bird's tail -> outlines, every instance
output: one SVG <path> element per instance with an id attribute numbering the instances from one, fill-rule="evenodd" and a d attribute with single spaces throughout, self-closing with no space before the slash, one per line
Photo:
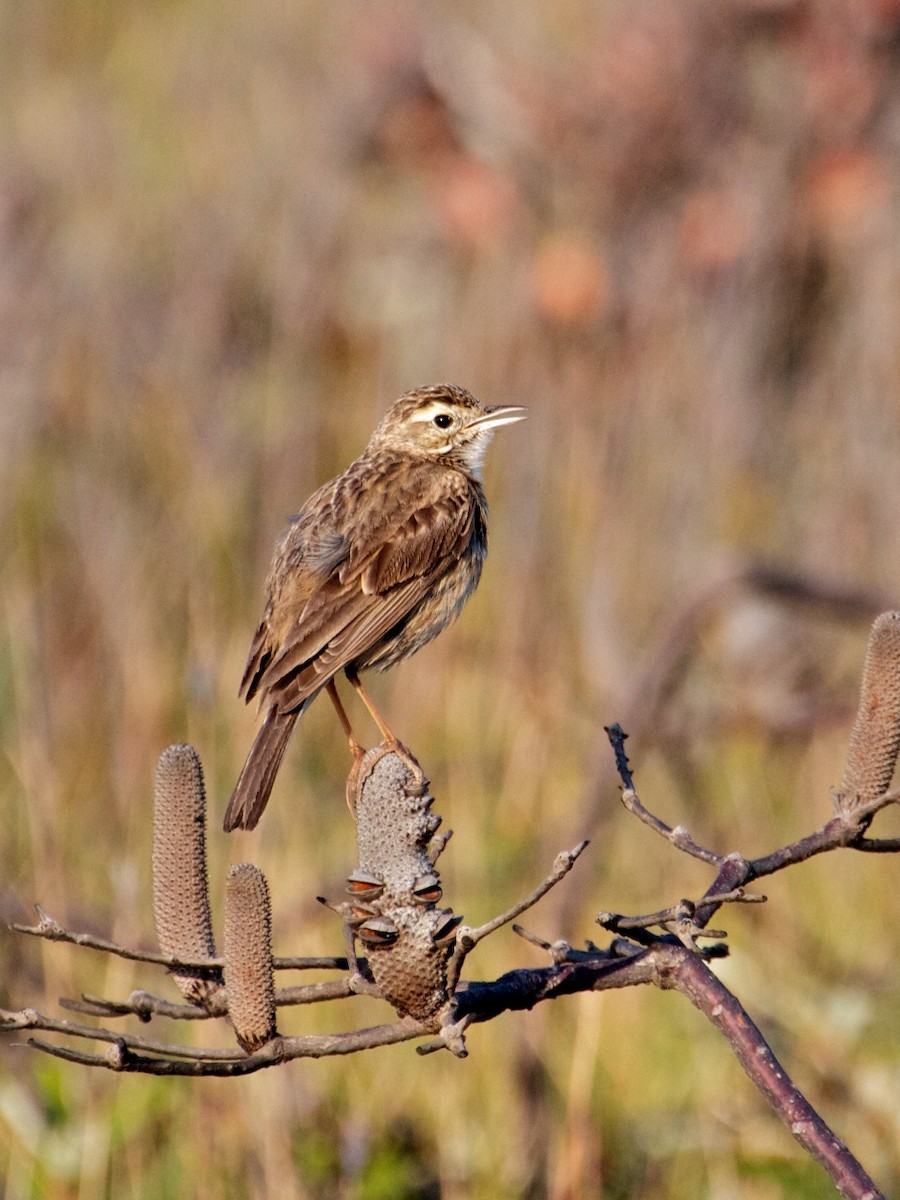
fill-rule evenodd
<path id="1" fill-rule="evenodd" d="M 250 830 L 255 828 L 268 800 L 287 745 L 297 720 L 304 710 L 305 706 L 286 714 L 270 708 L 255 738 L 236 784 L 225 814 L 223 825 L 226 832 L 239 828 Z"/>

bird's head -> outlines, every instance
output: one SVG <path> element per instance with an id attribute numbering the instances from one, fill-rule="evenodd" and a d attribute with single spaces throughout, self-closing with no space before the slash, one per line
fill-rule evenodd
<path id="1" fill-rule="evenodd" d="M 475 475 L 479 474 L 485 449 L 496 427 L 522 420 L 527 416 L 527 410 L 519 406 L 482 406 L 468 390 L 454 385 L 442 384 L 417 389 L 406 394 L 393 404 L 374 432 L 369 444 L 369 449 L 381 449 L 442 461 Z"/>

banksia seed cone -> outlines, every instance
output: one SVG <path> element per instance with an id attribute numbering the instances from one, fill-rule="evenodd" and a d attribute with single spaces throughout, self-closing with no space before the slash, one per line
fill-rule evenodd
<path id="1" fill-rule="evenodd" d="M 201 763 L 195 750 L 188 744 L 168 746 L 159 759 L 155 782 L 153 837 L 153 906 L 157 936 L 162 953 L 190 961 L 216 957 L 208 897 L 205 840 L 205 791 Z M 173 978 L 188 1001 L 202 1004 L 220 985 L 208 972 L 176 972 Z"/>
<path id="2" fill-rule="evenodd" d="M 410 755 L 381 746 L 368 753 L 354 770 L 352 782 L 360 865 L 347 882 L 353 904 L 371 913 L 352 925 L 365 950 L 372 975 L 383 997 L 400 1013 L 423 1021 L 432 1018 L 448 1003 L 447 964 L 453 949 L 455 930 L 461 919 L 448 910 L 435 907 L 443 895 L 430 851 L 431 841 L 441 821 L 433 811 L 427 781 L 418 763 Z"/>
<path id="3" fill-rule="evenodd" d="M 851 809 L 876 799 L 884 793 L 890 785 L 900 748 L 900 612 L 884 612 L 875 620 L 869 636 L 863 670 L 858 711 L 850 736 L 846 764 L 840 791 L 844 806 Z"/>
<path id="4" fill-rule="evenodd" d="M 271 948 L 271 910 L 267 883 L 261 871 L 250 862 L 231 866 L 227 883 L 225 903 L 224 970 L 229 1015 L 239 1043 L 247 1053 L 253 1053 L 276 1034 L 274 979 Z"/>

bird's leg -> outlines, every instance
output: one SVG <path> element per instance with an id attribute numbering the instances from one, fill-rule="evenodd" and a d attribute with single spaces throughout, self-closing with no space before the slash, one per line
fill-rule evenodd
<path id="1" fill-rule="evenodd" d="M 357 762 L 362 758 L 365 752 L 362 746 L 354 736 L 350 722 L 339 695 L 333 677 L 326 685 L 326 689 L 347 737 L 351 753 Z"/>
<path id="2" fill-rule="evenodd" d="M 357 672 L 350 668 L 345 668 L 345 674 L 350 684 L 354 688 L 381 732 L 383 739 L 388 743 L 394 746 L 400 746 L 401 744 L 384 720 L 361 683 Z"/>

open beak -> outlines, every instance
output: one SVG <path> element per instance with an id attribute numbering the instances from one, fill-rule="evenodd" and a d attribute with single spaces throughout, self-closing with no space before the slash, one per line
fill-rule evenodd
<path id="1" fill-rule="evenodd" d="M 520 406 L 493 406 L 485 409 L 482 414 L 467 422 L 465 428 L 469 430 L 481 430 L 492 429 L 503 425 L 517 422 L 527 418 L 527 409 Z"/>

